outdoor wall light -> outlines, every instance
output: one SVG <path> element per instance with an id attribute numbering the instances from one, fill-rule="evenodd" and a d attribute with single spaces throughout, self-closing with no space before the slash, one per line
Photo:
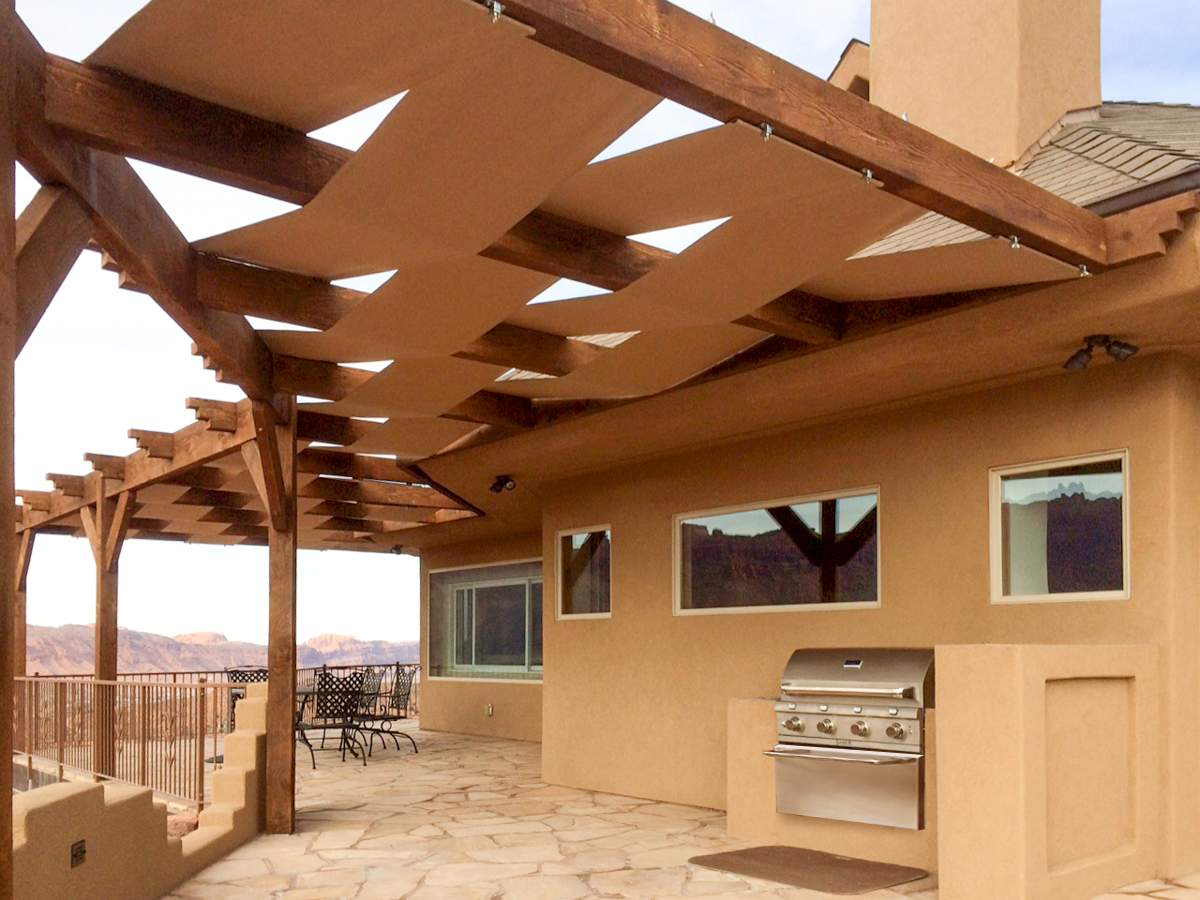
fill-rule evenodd
<path id="1" fill-rule="evenodd" d="M 1140 348 L 1127 342 L 1113 340 L 1107 335 L 1089 335 L 1084 339 L 1085 347 L 1075 352 L 1062 367 L 1070 371 L 1082 371 L 1088 367 L 1097 348 L 1103 348 L 1110 357 L 1119 362 L 1123 362 L 1138 352 Z"/>
<path id="2" fill-rule="evenodd" d="M 497 475 L 489 488 L 491 492 L 498 494 L 506 490 L 514 490 L 516 486 L 515 480 L 509 475 Z"/>

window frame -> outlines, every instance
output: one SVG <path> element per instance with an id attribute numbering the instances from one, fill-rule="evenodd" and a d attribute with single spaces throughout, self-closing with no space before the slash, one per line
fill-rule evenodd
<path id="1" fill-rule="evenodd" d="M 672 517 L 672 615 L 677 616 L 690 616 L 792 612 L 829 612 L 880 609 L 882 605 L 883 531 L 882 490 L 879 484 L 832 491 L 800 495 L 789 498 L 762 501 L 677 513 Z M 876 600 L 829 603 L 804 603 L 777 605 L 701 608 L 682 608 L 682 524 L 689 519 L 766 509 L 777 506 L 789 506 L 868 495 L 874 494 L 876 501 Z"/>
<path id="2" fill-rule="evenodd" d="M 590 526 L 557 530 L 554 535 L 555 553 L 555 585 L 556 589 L 555 614 L 555 621 L 575 621 L 605 619 L 611 618 L 613 601 L 611 580 L 613 567 L 612 563 L 613 529 L 609 523 Z M 569 613 L 564 611 L 563 606 L 564 593 L 563 588 L 563 577 L 564 573 L 562 547 L 563 538 L 581 534 L 589 534 L 598 532 L 606 532 L 610 543 L 609 579 L 609 608 L 607 612 L 589 613 Z"/>
<path id="3" fill-rule="evenodd" d="M 1128 448 L 1106 451 L 989 468 L 989 508 L 990 604 L 1000 606 L 1026 604 L 1126 600 L 1131 599 L 1131 528 L 1129 504 L 1131 483 Z M 1121 590 L 1021 595 L 1004 595 L 1003 590 L 1003 545 L 1001 487 L 1004 477 L 1045 470 L 1120 460 L 1122 481 L 1121 527 L 1122 533 L 1122 576 L 1123 586 Z"/>
<path id="4" fill-rule="evenodd" d="M 456 661 L 450 668 L 456 675 L 428 675 L 428 680 L 482 682 L 509 681 L 522 684 L 541 684 L 545 665 L 505 666 L 458 665 Z M 538 578 L 501 578 L 468 582 L 451 587 L 450 632 L 448 638 L 452 658 L 457 655 L 458 591 L 467 588 L 526 583 L 526 639 L 525 654 L 527 662 L 532 659 L 532 592 L 529 588 L 535 581 L 543 585 L 543 603 L 544 605 L 544 573 Z M 427 603 L 433 603 L 432 576 L 443 573 L 470 571 L 517 565 L 545 564 L 541 556 L 479 564 L 441 567 L 427 570 L 425 584 Z M 432 650 L 433 635 L 429 634 L 429 639 Z M 543 607 L 543 640 L 544 636 L 544 611 Z M 428 610 L 427 617 L 433 620 Z"/>

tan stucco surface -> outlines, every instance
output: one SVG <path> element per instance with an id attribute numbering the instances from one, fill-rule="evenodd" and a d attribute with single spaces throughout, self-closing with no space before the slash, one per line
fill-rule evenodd
<path id="1" fill-rule="evenodd" d="M 540 741 L 542 737 L 542 682 L 494 678 L 464 679 L 431 677 L 424 674 L 421 687 L 421 728 L 427 730 L 510 738 L 526 741 Z M 486 565 L 542 557 L 540 534 L 525 534 L 502 540 L 454 545 L 425 551 L 421 558 L 422 637 L 421 641 L 423 672 L 429 673 L 429 614 L 428 575 L 431 570 Z"/>
<path id="2" fill-rule="evenodd" d="M 1163 355 L 1004 388 L 561 482 L 541 490 L 546 503 L 544 553 L 552 560 L 554 531 L 601 522 L 612 523 L 612 618 L 586 621 L 554 621 L 554 579 L 546 573 L 544 763 L 548 781 L 725 809 L 729 698 L 773 696 L 786 659 L 795 647 L 855 645 L 929 646 L 946 643 L 1152 644 L 1160 648 L 1167 701 L 1193 710 L 1199 701 L 1193 670 L 1197 576 L 1194 511 L 1185 498 L 1194 492 L 1198 374 L 1193 361 Z M 872 485 L 880 491 L 881 608 L 849 611 L 830 609 L 689 617 L 672 615 L 672 514 Z M 988 467 L 1128 448 L 1132 555 L 1131 599 L 1124 601 L 991 605 L 989 582 Z M 1165 734 L 1161 864 L 1166 872 L 1186 872 L 1196 861 L 1196 730 L 1185 717 L 1173 717 Z"/>
<path id="3" fill-rule="evenodd" d="M 957 0 L 927 0 L 918 4 L 901 0 L 877 0 L 872 5 L 870 72 L 871 101 L 897 115 L 906 114 L 911 122 L 1002 166 L 1015 161 L 1069 110 L 1093 107 L 1100 104 L 1100 0 L 1062 0 L 1053 4 L 1037 0 L 998 0 L 984 4 L 965 4 Z"/>
<path id="4" fill-rule="evenodd" d="M 266 694 L 267 685 L 247 685 L 247 697 L 238 703 L 237 729 L 224 740 L 225 766 L 212 775 L 212 803 L 200 813 L 199 828 L 182 838 L 167 838 L 167 807 L 155 803 L 149 789 L 113 784 L 59 783 L 13 796 L 14 896 L 23 900 L 61 900 L 80 897 L 89 900 L 153 900 L 246 842 L 263 829 L 265 796 L 260 775 L 264 771 Z M 71 845 L 86 840 L 86 860 L 75 868 L 70 867 Z"/>

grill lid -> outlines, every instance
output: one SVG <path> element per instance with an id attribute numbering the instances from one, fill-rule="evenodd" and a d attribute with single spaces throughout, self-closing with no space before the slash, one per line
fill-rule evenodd
<path id="1" fill-rule="evenodd" d="M 934 708 L 934 652 L 932 648 L 917 649 L 871 648 L 835 648 L 831 649 L 802 649 L 794 651 L 784 671 L 781 682 L 782 699 L 806 698 L 811 699 L 848 700 L 852 698 L 896 706 Z"/>

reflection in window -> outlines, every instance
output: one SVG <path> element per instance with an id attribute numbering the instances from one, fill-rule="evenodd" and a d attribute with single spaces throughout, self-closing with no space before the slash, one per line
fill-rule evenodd
<path id="1" fill-rule="evenodd" d="M 779 606 L 826 603 L 873 603 L 878 601 L 877 494 L 869 493 L 680 519 L 681 577 L 680 608 L 685 609 Z"/>
<path id="2" fill-rule="evenodd" d="M 560 609 L 563 616 L 608 614 L 611 610 L 610 581 L 611 549 L 610 533 L 607 529 L 560 535 L 559 557 L 560 577 Z"/>
<path id="3" fill-rule="evenodd" d="M 1000 558 L 1003 596 L 1012 597 L 1120 592 L 1124 590 L 1123 498 L 1124 494 L 1123 458 L 1113 458 L 1000 475 Z"/>
<path id="4" fill-rule="evenodd" d="M 462 675 L 490 677 L 539 677 L 542 664 L 542 582 L 540 561 L 432 572 L 429 577 L 430 675 Z"/>

